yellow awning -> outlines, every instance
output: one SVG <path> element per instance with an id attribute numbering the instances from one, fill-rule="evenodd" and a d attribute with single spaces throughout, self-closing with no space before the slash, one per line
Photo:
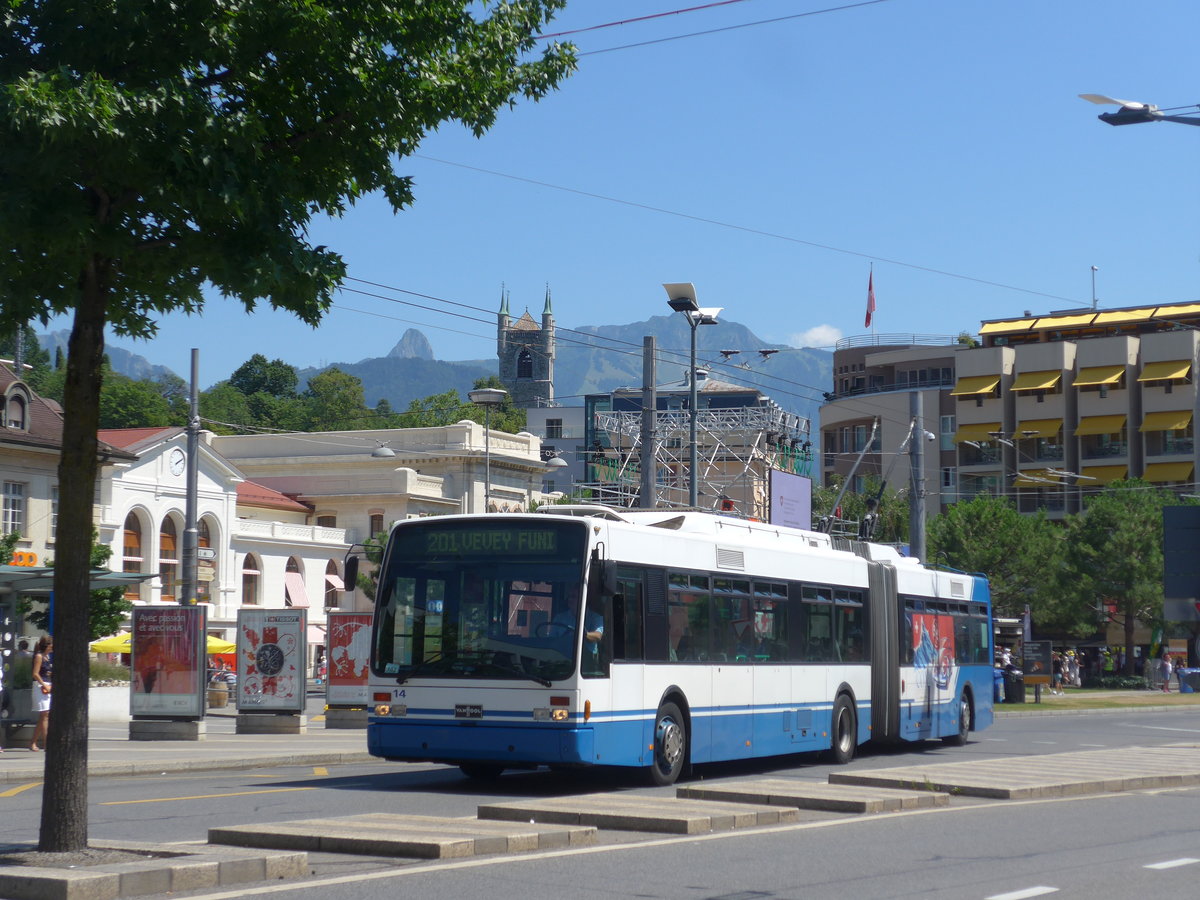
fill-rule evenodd
<path id="1" fill-rule="evenodd" d="M 1056 436 L 1063 428 L 1063 423 L 1061 419 L 1041 419 L 1020 422 L 1015 435 L 1017 439 L 1032 438 L 1047 438 Z"/>
<path id="2" fill-rule="evenodd" d="M 1154 483 L 1177 482 L 1191 482 L 1194 464 L 1190 462 L 1181 462 L 1154 463 L 1147 465 L 1143 476 L 1144 480 Z"/>
<path id="3" fill-rule="evenodd" d="M 1154 314 L 1157 307 L 1148 308 L 1102 312 L 1096 315 L 1093 323 L 1094 325 L 1132 323 L 1148 321 Z"/>
<path id="4" fill-rule="evenodd" d="M 1161 411 L 1146 414 L 1139 429 L 1140 432 L 1163 431 L 1174 431 L 1187 429 L 1192 420 L 1192 411 Z"/>
<path id="5" fill-rule="evenodd" d="M 1078 483 L 1080 487 L 1089 487 L 1103 485 L 1126 478 L 1128 466 L 1123 465 L 1110 465 L 1106 466 L 1093 466 L 1084 468 Z"/>
<path id="6" fill-rule="evenodd" d="M 1169 320 L 1176 317 L 1191 316 L 1200 313 L 1200 304 L 1183 304 L 1185 305 L 1167 306 L 1162 306 L 1158 307 L 1154 315 L 1155 319 L 1164 319 Z"/>
<path id="7" fill-rule="evenodd" d="M 1081 370 L 1072 385 L 1077 387 L 1107 384 L 1114 384 L 1119 380 L 1125 369 L 1124 365 L 1109 365 L 1105 366 L 1086 367 Z"/>
<path id="8" fill-rule="evenodd" d="M 1185 360 L 1177 361 L 1163 361 L 1146 363 L 1143 367 L 1142 373 L 1138 377 L 1139 382 L 1158 380 L 1172 380 L 1184 378 L 1188 375 L 1192 362 Z"/>
<path id="9" fill-rule="evenodd" d="M 1092 313 L 1078 315 L 1040 318 L 1036 321 L 1035 328 L 1042 329 L 1055 329 L 1068 328 L 1091 324 L 1096 314 Z"/>
<path id="10" fill-rule="evenodd" d="M 967 424 L 960 425 L 953 438 L 954 443 L 960 443 L 964 441 L 973 441 L 980 442 L 992 440 L 990 432 L 1000 432 L 1000 422 L 989 423 Z"/>
<path id="11" fill-rule="evenodd" d="M 1081 418 L 1078 426 L 1075 430 L 1075 436 L 1110 434 L 1120 432 L 1123 428 L 1127 417 L 1123 414 L 1113 415 L 1085 416 Z"/>
<path id="12" fill-rule="evenodd" d="M 1058 370 L 1028 372 L 1019 374 L 1012 385 L 1011 391 L 1050 390 L 1060 381 L 1062 373 Z"/>
<path id="13" fill-rule="evenodd" d="M 1017 320 L 1002 322 L 995 322 L 983 324 L 978 332 L 982 335 L 993 333 L 998 333 L 1002 332 L 1006 333 L 1026 331 L 1031 327 L 1036 320 L 1032 319 Z"/>
<path id="14" fill-rule="evenodd" d="M 990 393 L 999 383 L 1000 375 L 985 375 L 983 376 L 969 376 L 960 378 L 951 392 L 950 396 L 960 396 Z"/>

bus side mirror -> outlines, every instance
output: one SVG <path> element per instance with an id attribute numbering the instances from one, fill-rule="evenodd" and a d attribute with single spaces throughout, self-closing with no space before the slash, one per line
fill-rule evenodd
<path id="1" fill-rule="evenodd" d="M 349 556 L 345 563 L 345 589 L 350 592 L 356 589 L 359 559 L 357 556 Z"/>

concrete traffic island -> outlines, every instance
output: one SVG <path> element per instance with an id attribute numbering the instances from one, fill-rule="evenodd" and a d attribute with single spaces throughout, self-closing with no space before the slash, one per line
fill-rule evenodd
<path id="1" fill-rule="evenodd" d="M 1018 800 L 1200 785 L 1200 755 L 1194 745 L 1185 747 L 1128 748 L 1060 753 L 1028 757 L 931 764 L 858 772 L 836 772 L 829 775 L 830 784 L 870 786 L 945 792 L 977 797 Z"/>
<path id="2" fill-rule="evenodd" d="M 238 713 L 236 720 L 235 730 L 237 734 L 307 734 L 307 716 L 294 714 L 250 713 Z"/>
<path id="3" fill-rule="evenodd" d="M 110 900 L 145 895 L 196 890 L 283 879 L 303 878 L 309 874 L 307 854 L 302 852 L 268 852 L 227 847 L 209 847 L 193 849 L 135 842 L 106 841 L 90 843 L 90 855 L 102 860 L 106 854 L 124 859 L 134 855 L 144 858 L 121 862 L 76 862 L 72 868 L 36 865 L 45 854 L 34 854 L 30 864 L 22 864 L 23 855 L 34 847 L 5 847 L 14 860 L 0 854 L 0 895 L 8 900 Z"/>
<path id="4" fill-rule="evenodd" d="M 129 741 L 204 741 L 207 735 L 207 723 L 202 720 L 158 720 L 134 719 L 129 722 Z"/>
<path id="5" fill-rule="evenodd" d="M 593 826 L 602 829 L 680 834 L 697 834 L 794 822 L 798 820 L 798 810 L 794 808 L 727 802 L 624 795 L 590 794 L 578 797 L 550 798 L 480 806 L 477 815 L 483 819 Z"/>
<path id="6" fill-rule="evenodd" d="M 877 787 L 864 787 L 768 778 L 750 781 L 702 784 L 677 788 L 677 797 L 698 800 L 714 800 L 846 813 L 872 813 L 947 806 L 950 798 L 946 793 Z"/>
<path id="7" fill-rule="evenodd" d="M 364 855 L 432 859 L 459 858 L 487 854 L 553 849 L 590 845 L 596 843 L 596 829 L 588 827 L 533 826 L 526 820 L 521 824 L 442 817 L 373 813 L 353 816 L 214 828 L 209 830 L 209 844 Z"/>

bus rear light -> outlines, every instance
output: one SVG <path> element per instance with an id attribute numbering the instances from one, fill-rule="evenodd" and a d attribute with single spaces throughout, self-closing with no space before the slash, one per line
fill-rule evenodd
<path id="1" fill-rule="evenodd" d="M 533 719 L 536 721 L 550 721 L 550 708 L 534 708 L 532 711 Z"/>
<path id="2" fill-rule="evenodd" d="M 550 706 L 559 706 L 566 707 L 570 705 L 570 698 L 566 696 L 552 696 L 550 699 Z"/>
<path id="3" fill-rule="evenodd" d="M 591 700 L 586 700 L 584 707 L 584 722 L 590 720 L 591 712 Z"/>
<path id="4" fill-rule="evenodd" d="M 376 706 L 374 711 L 376 716 L 389 716 L 391 713 L 391 707 L 385 704 L 381 704 Z"/>
<path id="5" fill-rule="evenodd" d="M 383 691 L 385 692 L 374 692 L 372 698 L 374 702 L 387 702 L 392 698 L 389 692 Z"/>
<path id="6" fill-rule="evenodd" d="M 551 718 L 555 721 L 566 721 L 568 718 L 568 710 L 564 708 L 556 708 L 551 711 Z"/>

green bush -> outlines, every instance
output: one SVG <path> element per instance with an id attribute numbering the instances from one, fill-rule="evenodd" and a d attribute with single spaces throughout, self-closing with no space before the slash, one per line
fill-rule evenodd
<path id="1" fill-rule="evenodd" d="M 1084 687 L 1089 688 L 1113 690 L 1142 690 L 1146 688 L 1146 683 L 1142 676 L 1108 675 L 1091 677 L 1085 680 Z"/>
<path id="2" fill-rule="evenodd" d="M 131 676 L 129 668 L 118 663 L 113 663 L 95 660 L 91 660 L 89 666 L 89 678 L 92 682 L 101 681 L 129 681 Z"/>
<path id="3" fill-rule="evenodd" d="M 5 690 L 12 690 L 26 689 L 32 687 L 32 660 L 28 658 L 10 658 L 5 677 Z"/>

